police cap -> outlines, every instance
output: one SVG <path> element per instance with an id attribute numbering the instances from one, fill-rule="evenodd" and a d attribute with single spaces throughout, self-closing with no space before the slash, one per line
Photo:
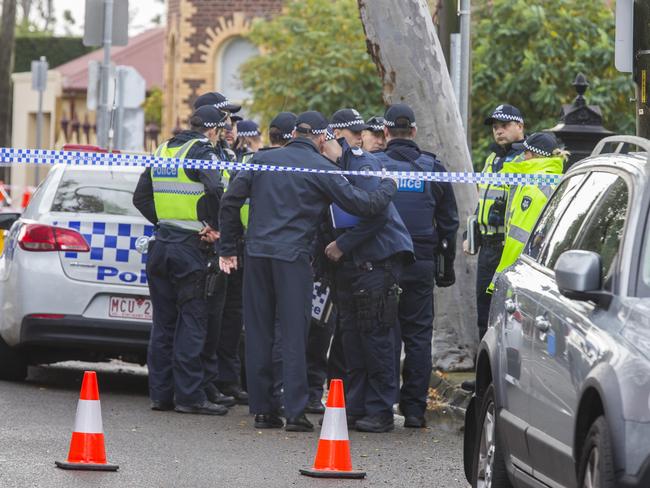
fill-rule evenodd
<path id="1" fill-rule="evenodd" d="M 406 129 L 411 128 L 415 128 L 416 126 L 415 116 L 413 110 L 407 105 L 398 103 L 390 106 L 386 111 L 384 115 L 384 126 L 391 128 L 401 128 Z"/>
<path id="2" fill-rule="evenodd" d="M 225 110 L 229 112 L 234 113 L 238 112 L 241 108 L 241 106 L 236 104 L 231 103 L 225 96 L 218 92 L 208 92 L 198 97 L 195 101 L 193 107 L 197 109 L 202 106 L 209 105 L 214 105 L 217 109 Z"/>
<path id="3" fill-rule="evenodd" d="M 192 115 L 190 121 L 191 125 L 207 128 L 213 128 L 217 127 L 220 128 L 224 127 L 229 113 L 218 109 L 213 105 L 205 105 L 196 109 Z"/>
<path id="4" fill-rule="evenodd" d="M 491 115 L 485 119 L 485 125 L 492 125 L 496 121 L 505 122 L 516 121 L 514 122 L 524 123 L 524 119 L 522 114 L 519 109 L 511 105 L 507 104 L 501 104 L 495 108 Z"/>
<path id="5" fill-rule="evenodd" d="M 357 110 L 349 108 L 345 108 L 337 111 L 333 114 L 330 125 L 331 129 L 346 129 L 357 132 L 367 129 L 368 125 L 364 122 L 363 118 Z"/>
<path id="6" fill-rule="evenodd" d="M 369 130 L 373 132 L 383 132 L 384 126 L 384 118 L 381 116 L 373 116 L 367 120 L 367 130 Z"/>
<path id="7" fill-rule="evenodd" d="M 297 117 L 294 113 L 290 112 L 279 112 L 273 119 L 270 124 L 270 128 L 274 127 L 280 130 L 282 139 L 287 139 L 291 139 L 293 130 L 296 126 Z"/>
<path id="8" fill-rule="evenodd" d="M 553 151 L 560 148 L 561 146 L 554 134 L 545 132 L 538 132 L 527 137 L 523 143 L 519 143 L 513 144 L 513 148 L 526 150 L 545 157 L 549 157 L 553 155 Z"/>
<path id="9" fill-rule="evenodd" d="M 247 137 L 255 137 L 261 135 L 258 124 L 252 120 L 242 120 L 237 123 L 237 132 L 238 136 Z"/>
<path id="10" fill-rule="evenodd" d="M 309 133 L 317 135 L 325 134 L 328 127 L 328 121 L 319 111 L 307 111 L 302 113 L 297 117 L 295 130 L 300 133 L 306 134 Z"/>

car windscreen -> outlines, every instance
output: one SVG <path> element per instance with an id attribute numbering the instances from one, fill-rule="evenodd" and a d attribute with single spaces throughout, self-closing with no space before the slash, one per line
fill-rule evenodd
<path id="1" fill-rule="evenodd" d="M 139 212 L 133 205 L 132 201 L 133 193 L 139 177 L 139 173 L 113 170 L 98 171 L 78 170 L 66 170 L 59 184 L 50 211 L 59 212 L 105 214 L 128 216 L 140 216 Z"/>

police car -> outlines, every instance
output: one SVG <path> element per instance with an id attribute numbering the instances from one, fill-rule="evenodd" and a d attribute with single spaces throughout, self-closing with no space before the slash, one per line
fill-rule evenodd
<path id="1" fill-rule="evenodd" d="M 74 359 L 99 361 L 117 357 L 125 360 L 144 364 L 152 316 L 152 307 L 148 292 L 145 268 L 147 242 L 153 234 L 153 226 L 141 216 L 132 203 L 133 193 L 142 168 L 104 168 L 58 165 L 52 168 L 44 182 L 38 187 L 25 211 L 10 227 L 0 259 L 0 379 L 20 380 L 25 378 L 28 365 Z"/>

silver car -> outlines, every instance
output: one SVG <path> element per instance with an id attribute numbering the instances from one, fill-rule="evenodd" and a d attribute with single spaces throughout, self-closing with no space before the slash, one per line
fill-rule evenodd
<path id="1" fill-rule="evenodd" d="M 0 260 L 0 379 L 19 380 L 25 378 L 28 364 L 45 363 L 71 359 L 100 360 L 116 357 L 144 364 L 152 314 L 145 270 L 146 254 L 142 253 L 154 227 L 142 217 L 132 204 L 132 195 L 142 169 L 118 168 L 113 169 L 58 165 L 52 168 L 44 182 L 39 186 L 24 213 L 11 225 Z"/>
<path id="2" fill-rule="evenodd" d="M 465 442 L 465 473 L 473 487 L 650 487 L 650 141 L 634 137 L 616 136 L 600 142 L 592 156 L 573 166 L 563 179 L 541 215 L 519 260 L 499 277 L 490 312 L 490 326 L 478 349 L 476 391 L 466 415 Z M 644 153 L 622 154 L 620 148 L 631 145 L 643 148 Z M 618 152 L 602 154 L 603 146 L 616 143 Z"/>

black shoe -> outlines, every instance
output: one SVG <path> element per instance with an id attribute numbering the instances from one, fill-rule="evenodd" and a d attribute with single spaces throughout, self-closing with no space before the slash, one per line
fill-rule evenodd
<path id="1" fill-rule="evenodd" d="M 284 425 L 282 418 L 275 414 L 256 414 L 255 417 L 254 424 L 255 428 L 261 429 L 282 428 Z"/>
<path id="2" fill-rule="evenodd" d="M 313 432 L 314 428 L 313 424 L 308 420 L 304 413 L 299 416 L 291 419 L 287 419 L 287 422 L 285 428 L 286 431 L 299 432 Z"/>
<path id="3" fill-rule="evenodd" d="M 225 406 L 216 404 L 206 400 L 200 405 L 190 406 L 175 405 L 175 411 L 181 413 L 195 414 L 216 415 L 224 415 L 229 411 Z"/>
<path id="4" fill-rule="evenodd" d="M 205 393 L 208 400 L 213 403 L 227 407 L 231 407 L 235 405 L 236 401 L 234 397 L 225 395 L 214 385 L 208 385 L 205 389 Z"/>
<path id="5" fill-rule="evenodd" d="M 394 422 L 392 414 L 388 415 L 382 415 L 366 416 L 356 421 L 356 428 L 358 431 L 365 432 L 382 433 L 392 431 L 394 428 Z"/>
<path id="6" fill-rule="evenodd" d="M 426 426 L 426 421 L 424 417 L 422 416 L 406 416 L 405 419 L 404 423 L 404 427 L 411 428 L 425 428 Z"/>
<path id="7" fill-rule="evenodd" d="M 324 414 L 326 409 L 321 400 L 315 399 L 317 400 L 310 401 L 305 409 L 306 414 L 307 413 L 316 414 Z"/>
<path id="8" fill-rule="evenodd" d="M 237 404 L 244 405 L 248 405 L 249 401 L 249 396 L 247 392 L 242 389 L 239 385 L 235 384 L 219 384 L 219 390 L 225 395 L 230 396 L 234 398 Z"/>
<path id="9" fill-rule="evenodd" d="M 173 402 L 156 401 L 152 401 L 151 404 L 151 410 L 158 411 L 170 411 L 174 409 L 174 405 Z"/>
<path id="10" fill-rule="evenodd" d="M 476 381 L 474 380 L 466 380 L 461 383 L 461 388 L 466 391 L 470 392 L 474 392 L 476 387 Z"/>

